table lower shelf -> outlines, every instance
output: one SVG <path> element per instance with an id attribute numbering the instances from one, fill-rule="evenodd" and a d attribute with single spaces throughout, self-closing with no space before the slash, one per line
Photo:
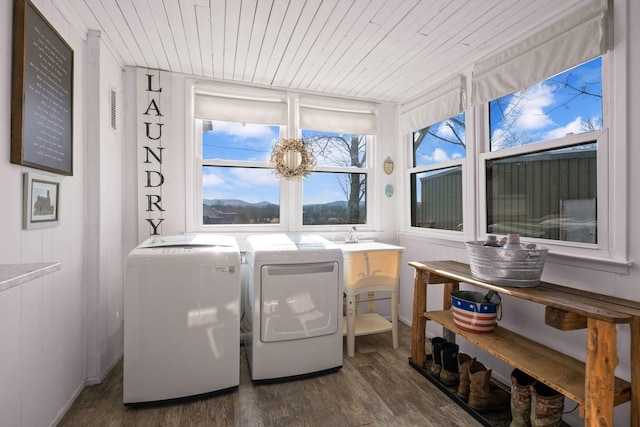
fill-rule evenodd
<path id="1" fill-rule="evenodd" d="M 392 330 L 392 323 L 376 313 L 363 313 L 355 316 L 355 336 L 359 336 L 373 334 Z M 343 317 L 343 335 L 347 335 L 347 318 Z"/>
<path id="2" fill-rule="evenodd" d="M 498 326 L 490 333 L 481 334 L 468 332 L 460 329 L 454 324 L 451 310 L 425 312 L 423 317 L 438 323 L 454 333 L 463 337 L 480 348 L 528 374 L 558 391 L 583 406 L 585 402 L 585 363 Z M 614 392 L 614 405 L 618 405 L 630 400 L 631 394 L 631 383 L 615 377 Z"/>

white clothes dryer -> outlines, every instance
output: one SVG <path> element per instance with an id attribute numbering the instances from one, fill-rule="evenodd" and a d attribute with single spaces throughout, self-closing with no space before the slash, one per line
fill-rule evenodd
<path id="1" fill-rule="evenodd" d="M 247 288 L 245 315 L 249 329 L 245 335 L 244 342 L 252 381 L 281 379 L 325 372 L 341 368 L 343 359 L 342 311 L 343 291 L 342 253 L 338 246 L 319 236 L 306 234 L 271 234 L 248 237 L 247 263 L 251 271 Z"/>
<path id="2" fill-rule="evenodd" d="M 146 403 L 188 397 L 237 388 L 239 383 L 240 313 L 240 252 L 235 238 L 221 235 L 183 235 L 157 237 L 148 239 L 128 255 L 126 264 L 124 298 L 124 347 L 123 404 Z"/>

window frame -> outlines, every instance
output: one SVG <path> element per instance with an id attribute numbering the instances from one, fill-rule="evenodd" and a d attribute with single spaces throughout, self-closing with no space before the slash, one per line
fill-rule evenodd
<path id="1" fill-rule="evenodd" d="M 625 118 L 611 113 L 624 108 L 624 88 L 615 84 L 614 70 L 618 51 L 612 50 L 601 56 L 602 76 L 602 128 L 592 132 L 577 134 L 569 134 L 562 138 L 534 143 L 519 147 L 507 148 L 490 152 L 489 102 L 471 109 L 477 112 L 478 120 L 473 124 L 477 127 L 474 134 L 478 135 L 476 187 L 479 210 L 477 216 L 478 232 L 467 237 L 471 240 L 483 240 L 486 236 L 486 180 L 484 159 L 506 156 L 531 151 L 540 151 L 545 149 L 578 144 L 582 142 L 597 141 L 598 147 L 597 167 L 598 181 L 597 219 L 598 235 L 598 243 L 594 245 L 576 242 L 555 241 L 540 239 L 539 243 L 550 248 L 550 260 L 558 256 L 561 262 L 581 267 L 602 269 L 624 273 L 630 264 L 627 257 L 626 218 L 627 170 L 625 163 L 626 143 L 616 144 L 610 141 L 625 140 L 626 133 L 620 130 Z M 527 237 L 528 241 L 537 241 Z"/>
<path id="2" fill-rule="evenodd" d="M 598 177 L 608 177 L 609 151 L 608 129 L 604 128 L 596 131 L 579 134 L 571 134 L 562 138 L 502 149 L 497 151 L 487 151 L 478 155 L 478 207 L 479 231 L 478 236 L 480 240 L 485 239 L 488 234 L 487 229 L 487 188 L 486 162 L 492 160 L 535 152 L 548 151 L 590 142 L 597 142 L 597 154 L 596 161 Z M 604 256 L 608 258 L 612 256 L 609 246 L 609 200 L 607 180 L 598 178 L 597 183 L 597 194 L 596 207 L 598 214 L 597 219 L 598 243 L 592 244 L 586 243 L 525 237 L 528 242 L 534 242 L 552 249 L 553 253 L 584 257 Z"/>
<path id="3" fill-rule="evenodd" d="M 286 227 L 283 223 L 283 205 L 282 205 L 284 186 L 283 179 L 279 179 L 280 203 L 280 222 L 276 224 L 202 224 L 203 211 L 202 207 L 203 193 L 202 182 L 203 176 L 202 171 L 204 166 L 214 166 L 247 168 L 272 169 L 268 162 L 261 162 L 217 159 L 203 159 L 202 142 L 203 132 L 202 119 L 198 119 L 192 118 L 194 126 L 195 136 L 191 145 L 195 148 L 192 153 L 195 157 L 194 166 L 194 182 L 199 184 L 194 185 L 194 198 L 191 204 L 187 198 L 187 204 L 193 205 L 193 225 L 192 229 L 199 232 L 222 231 L 227 231 L 231 232 L 238 231 L 282 231 Z M 280 139 L 286 134 L 286 127 L 280 125 Z M 187 165 L 189 165 L 189 158 L 187 158 Z"/>
<path id="4" fill-rule="evenodd" d="M 375 185 L 375 174 L 372 165 L 376 162 L 375 149 L 375 142 L 378 135 L 365 135 L 365 150 L 367 159 L 365 168 L 360 168 L 352 166 L 347 167 L 331 166 L 316 166 L 312 172 L 349 173 L 355 173 L 366 174 L 367 178 L 366 191 L 366 216 L 367 220 L 365 224 L 346 224 L 308 225 L 304 225 L 303 220 L 303 192 L 304 180 L 299 181 L 299 190 L 296 192 L 299 196 L 299 204 L 300 208 L 297 214 L 294 218 L 293 228 L 298 231 L 312 232 L 333 231 L 337 227 L 349 229 L 354 225 L 361 231 L 373 231 L 378 229 L 376 216 L 375 214 L 378 210 L 373 208 L 374 203 L 379 203 L 379 197 L 372 203 L 373 189 Z M 303 130 L 299 128 L 299 134 L 301 134 Z"/>
<path id="5" fill-rule="evenodd" d="M 434 164 L 408 168 L 405 173 L 406 179 L 405 187 L 407 191 L 406 203 L 408 215 L 404 215 L 408 229 L 417 234 L 419 234 L 452 240 L 463 241 L 467 233 L 468 203 L 468 197 L 464 197 L 467 193 L 468 183 L 467 171 L 468 157 L 460 159 L 454 159 Z M 411 175 L 416 174 L 451 168 L 460 167 L 462 175 L 462 206 L 463 230 L 447 230 L 422 227 L 416 227 L 411 224 L 411 209 L 413 198 L 411 187 Z M 407 147 L 407 164 L 412 164 L 412 149 L 408 149 L 413 143 L 413 138 L 411 133 L 405 137 L 405 147 Z"/>
<path id="6" fill-rule="evenodd" d="M 247 167 L 271 169 L 269 162 L 250 162 L 233 160 L 203 159 L 202 146 L 202 138 L 203 132 L 200 119 L 195 118 L 193 107 L 195 98 L 195 85 L 202 80 L 189 79 L 185 83 L 186 101 L 189 108 L 185 109 L 185 122 L 188 123 L 185 142 L 186 228 L 187 232 L 226 232 L 240 235 L 261 232 L 347 232 L 354 224 L 303 225 L 303 181 L 279 178 L 280 192 L 280 224 L 202 224 L 203 211 L 202 206 L 202 167 L 208 166 Z M 380 230 L 380 221 L 379 208 L 382 198 L 374 191 L 376 180 L 375 176 L 376 152 L 378 148 L 376 142 L 377 135 L 366 135 L 367 164 L 365 168 L 316 166 L 314 172 L 367 173 L 366 216 L 367 220 L 366 224 L 356 224 L 358 231 L 368 232 Z M 294 93 L 287 93 L 287 101 L 289 108 L 288 125 L 280 126 L 280 139 L 293 136 L 301 137 L 302 131 L 298 125 L 299 110 L 298 95 Z M 359 102 L 346 99 L 337 99 L 339 103 Z M 230 83 L 229 88 L 239 86 Z"/>
<path id="7" fill-rule="evenodd" d="M 469 208 L 469 194 L 474 185 L 473 175 L 474 171 L 472 161 L 475 151 L 475 125 L 476 115 L 474 109 L 464 110 L 465 120 L 465 158 L 453 159 L 429 165 L 413 166 L 413 131 L 403 136 L 403 148 L 405 152 L 405 160 L 407 167 L 404 174 L 405 202 L 406 207 L 404 217 L 405 229 L 413 234 L 460 242 L 468 240 L 467 236 L 475 234 L 476 224 L 473 210 Z M 411 175 L 436 170 L 457 167 L 461 167 L 462 179 L 462 211 L 463 227 L 462 231 L 437 229 L 422 227 L 416 227 L 411 224 L 411 208 L 412 204 Z M 445 117 L 441 122 L 450 119 Z"/>

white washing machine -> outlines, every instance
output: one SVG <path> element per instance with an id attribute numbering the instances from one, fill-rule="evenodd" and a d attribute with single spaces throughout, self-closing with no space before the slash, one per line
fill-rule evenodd
<path id="1" fill-rule="evenodd" d="M 183 235 L 150 238 L 127 255 L 124 295 L 124 347 L 123 402 L 129 404 L 163 401 L 234 389 L 239 385 L 240 314 L 240 252 L 235 238 L 221 235 Z"/>
<path id="2" fill-rule="evenodd" d="M 252 381 L 281 379 L 335 370 L 342 367 L 342 322 L 343 290 L 342 253 L 338 246 L 319 236 L 306 234 L 273 234 L 252 236 L 248 238 L 247 264 L 251 270 L 247 290 L 245 315 L 249 329 L 245 335 L 245 345 Z"/>

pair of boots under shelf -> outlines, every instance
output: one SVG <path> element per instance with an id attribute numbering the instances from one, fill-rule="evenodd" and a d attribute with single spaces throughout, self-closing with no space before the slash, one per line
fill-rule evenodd
<path id="1" fill-rule="evenodd" d="M 555 427 L 561 425 L 564 406 L 564 396 L 555 390 L 536 380 L 525 373 L 518 369 L 514 369 L 511 374 L 511 409 L 512 421 L 509 427 Z"/>
<path id="2" fill-rule="evenodd" d="M 457 392 L 457 396 L 462 400 L 468 403 L 469 406 L 481 414 L 504 409 L 509 405 L 509 394 L 500 388 L 492 384 L 491 379 L 492 370 L 487 368 L 480 362 L 463 353 L 458 354 L 459 374 L 459 383 Z"/>
<path id="3" fill-rule="evenodd" d="M 431 339 L 432 354 L 431 365 L 427 367 L 429 373 L 447 387 L 452 387 L 457 385 L 459 381 L 458 362 L 458 358 L 459 346 L 440 337 L 435 337 Z"/>

